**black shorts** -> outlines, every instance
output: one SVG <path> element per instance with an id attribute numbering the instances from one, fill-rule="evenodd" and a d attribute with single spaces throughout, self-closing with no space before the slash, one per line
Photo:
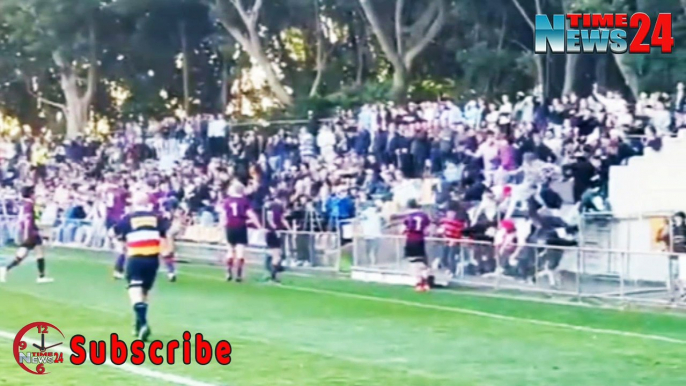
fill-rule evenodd
<path id="1" fill-rule="evenodd" d="M 268 249 L 280 249 L 282 245 L 282 243 L 280 235 L 275 231 L 269 231 L 266 235 L 266 245 Z"/>
<path id="2" fill-rule="evenodd" d="M 21 242 L 20 247 L 25 248 L 29 250 L 33 250 L 34 249 L 38 246 L 42 246 L 42 240 L 41 236 L 37 234 L 33 234 Z"/>
<path id="3" fill-rule="evenodd" d="M 146 293 L 152 288 L 156 278 L 159 267 L 159 257 L 133 257 L 127 259 L 126 272 L 126 279 L 128 283 L 128 288 L 140 287 Z"/>
<path id="4" fill-rule="evenodd" d="M 427 259 L 425 245 L 425 240 L 415 240 L 413 241 L 407 241 L 405 245 L 405 258 L 414 263 L 427 263 Z"/>
<path id="5" fill-rule="evenodd" d="M 248 245 L 248 232 L 247 227 L 240 227 L 238 228 L 226 228 L 226 239 L 229 245 L 233 246 L 240 245 Z"/>
<path id="6" fill-rule="evenodd" d="M 109 218 L 107 218 L 106 221 L 106 228 L 108 231 L 114 227 L 117 223 L 119 221 Z"/>

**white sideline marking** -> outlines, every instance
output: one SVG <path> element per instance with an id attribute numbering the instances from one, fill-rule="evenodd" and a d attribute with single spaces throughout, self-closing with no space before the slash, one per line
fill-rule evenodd
<path id="1" fill-rule="evenodd" d="M 420 308 L 431 309 L 440 311 L 451 312 L 500 320 L 510 321 L 577 331 L 592 333 L 636 338 L 677 344 L 686 345 L 686 340 L 684 340 L 657 335 L 637 333 L 633 332 L 608 329 L 603 329 L 564 323 L 553 322 L 535 319 L 523 318 L 467 309 L 414 302 L 397 299 L 376 297 L 351 293 L 317 289 L 304 287 L 284 285 L 285 288 L 297 291 L 324 294 L 341 297 L 395 304 Z"/>
<path id="2" fill-rule="evenodd" d="M 636 338 L 639 339 L 657 341 L 682 345 L 686 345 L 686 340 L 651 334 L 645 334 L 627 331 L 598 328 L 526 318 L 517 317 L 474 310 L 468 309 L 415 302 L 398 299 L 388 298 L 357 294 L 348 292 L 327 290 L 296 286 L 286 285 L 285 284 L 278 287 L 285 289 L 296 291 L 330 295 L 340 297 L 391 304 L 456 313 L 487 318 L 556 328 L 597 334 Z M 225 281 L 219 276 L 213 276 L 194 273 L 184 271 L 181 275 L 207 279 L 217 281 Z M 82 259 L 60 256 L 59 259 L 66 260 L 82 260 Z M 97 262 L 100 264 L 107 264 L 104 262 Z"/>
<path id="3" fill-rule="evenodd" d="M 194 380 L 190 378 L 152 370 L 139 366 L 135 366 L 128 363 L 121 365 L 116 365 L 109 360 L 109 357 L 104 364 L 111 367 L 142 377 L 150 378 L 160 381 L 164 381 L 179 385 L 192 386 L 216 386 L 213 384 Z M 0 330 L 0 338 L 2 338 L 13 341 L 15 338 L 16 334 Z M 58 347 L 53 349 L 67 355 L 71 355 L 72 351 L 65 347 Z M 40 341 L 32 339 L 24 339 L 27 343 L 34 344 L 40 344 Z"/>
<path id="4" fill-rule="evenodd" d="M 385 298 L 373 296 L 357 294 L 348 292 L 327 290 L 306 287 L 287 285 L 284 284 L 278 287 L 294 291 L 314 293 L 354 299 L 363 300 L 421 308 L 488 318 L 543 326 L 599 334 L 634 338 L 664 342 L 682 345 L 686 345 L 686 340 L 667 337 L 659 335 L 637 333 L 635 332 L 596 328 L 563 323 L 553 322 L 535 319 L 523 318 L 468 309 L 416 302 L 390 298 Z M 215 280 L 223 281 L 220 277 L 184 272 L 184 275 L 189 276 Z"/>

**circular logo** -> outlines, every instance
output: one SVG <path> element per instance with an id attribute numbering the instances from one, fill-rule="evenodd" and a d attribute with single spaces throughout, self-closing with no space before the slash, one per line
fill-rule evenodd
<path id="1" fill-rule="evenodd" d="M 15 359 L 20 367 L 31 374 L 40 375 L 50 374 L 46 371 L 46 367 L 55 364 L 63 363 L 63 356 L 64 352 L 61 346 L 65 337 L 63 333 L 57 327 L 50 323 L 46 322 L 33 322 L 23 327 L 17 334 L 13 343 L 13 352 Z"/>

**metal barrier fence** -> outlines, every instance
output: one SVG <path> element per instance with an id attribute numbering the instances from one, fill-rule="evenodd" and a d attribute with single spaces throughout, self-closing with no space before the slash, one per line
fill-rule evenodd
<path id="1" fill-rule="evenodd" d="M 339 270 L 341 255 L 341 239 L 339 233 L 327 232 L 315 232 L 295 231 L 297 232 L 282 232 L 282 251 L 288 265 L 292 267 L 309 267 L 333 271 Z M 41 225 L 41 233 L 49 246 L 106 251 L 113 251 L 113 246 L 103 223 L 79 220 L 71 220 L 59 219 L 53 223 Z M 176 242 L 176 255 L 179 259 L 194 262 L 217 263 L 224 262 L 226 247 L 222 240 L 215 242 L 207 242 L 181 237 Z M 15 216 L 0 216 L 0 246 L 17 245 L 21 237 Z M 264 231 L 249 229 L 249 244 L 246 257 L 251 263 L 260 264 L 265 253 Z M 213 226 L 198 229 L 197 234 L 223 234 L 221 227 Z"/>
<path id="2" fill-rule="evenodd" d="M 532 292 L 567 297 L 572 300 L 597 299 L 620 303 L 670 304 L 683 303 L 679 296 L 681 283 L 686 283 L 686 256 L 670 253 L 621 251 L 617 250 L 526 244 L 518 244 L 515 248 L 500 250 L 491 242 L 427 238 L 426 249 L 434 276 L 447 275 L 446 270 L 454 269 L 451 281 L 456 284 L 477 288 L 521 292 Z M 385 236 L 381 238 L 369 238 L 358 234 L 353 241 L 353 274 L 362 280 L 407 283 L 411 282 L 409 264 L 403 257 L 405 240 L 403 236 Z"/>

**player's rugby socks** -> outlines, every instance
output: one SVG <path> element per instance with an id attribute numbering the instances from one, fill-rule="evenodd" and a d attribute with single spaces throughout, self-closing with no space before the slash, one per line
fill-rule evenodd
<path id="1" fill-rule="evenodd" d="M 273 264 L 271 267 L 271 278 L 272 280 L 276 280 L 277 279 L 277 275 L 280 269 L 279 264 Z"/>
<path id="2" fill-rule="evenodd" d="M 241 258 L 239 259 L 238 260 L 237 273 L 237 277 L 240 278 L 242 278 L 243 274 L 243 270 L 245 262 L 245 258 Z"/>
<path id="3" fill-rule="evenodd" d="M 266 265 L 264 265 L 267 272 L 271 272 L 272 266 L 272 256 L 269 254 L 265 254 L 264 263 Z"/>
<path id="4" fill-rule="evenodd" d="M 114 268 L 116 272 L 120 272 L 120 273 L 124 272 L 125 255 L 123 254 L 119 254 L 115 262 L 115 268 Z"/>
<path id="5" fill-rule="evenodd" d="M 45 260 L 44 258 L 40 258 L 36 260 L 37 262 L 37 264 L 39 276 L 41 278 L 45 277 Z"/>
<path id="6" fill-rule="evenodd" d="M 18 258 L 15 258 L 6 268 L 8 271 L 16 267 L 20 264 L 22 260 Z"/>
<path id="7" fill-rule="evenodd" d="M 173 274 L 175 274 L 175 263 L 174 258 L 173 256 L 169 256 L 164 258 L 165 263 L 168 273 Z"/>
<path id="8" fill-rule="evenodd" d="M 142 326 L 148 325 L 147 324 L 147 311 L 148 307 L 147 303 L 140 302 L 135 304 L 134 304 L 133 308 L 136 315 L 137 321 L 137 325 Z"/>
<path id="9" fill-rule="evenodd" d="M 233 276 L 234 259 L 233 257 L 227 260 L 227 274 L 231 276 L 232 274 Z"/>

